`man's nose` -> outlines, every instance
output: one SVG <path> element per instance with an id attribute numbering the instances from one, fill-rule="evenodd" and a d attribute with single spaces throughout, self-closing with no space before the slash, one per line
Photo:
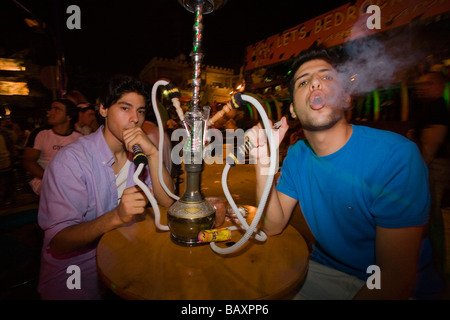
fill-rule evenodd
<path id="1" fill-rule="evenodd" d="M 313 75 L 311 81 L 311 88 L 312 90 L 316 90 L 321 88 L 321 83 L 319 77 L 317 75 Z"/>
<path id="2" fill-rule="evenodd" d="M 134 123 L 138 123 L 139 119 L 138 116 L 138 112 L 136 111 L 134 112 L 132 112 L 130 118 L 130 122 Z"/>

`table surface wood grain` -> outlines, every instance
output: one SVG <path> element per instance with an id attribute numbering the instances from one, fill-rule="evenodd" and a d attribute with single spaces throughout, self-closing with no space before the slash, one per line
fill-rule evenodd
<path id="1" fill-rule="evenodd" d="M 251 239 L 242 247 L 232 254 L 222 255 L 215 253 L 208 244 L 194 247 L 186 247 L 176 244 L 171 240 L 169 231 L 159 231 L 155 225 L 151 208 L 139 221 L 127 226 L 120 227 L 103 235 L 97 247 L 97 264 L 101 278 L 110 289 L 124 299 L 175 300 L 237 300 L 282 299 L 301 283 L 306 273 L 309 255 L 306 242 L 297 230 L 289 225 L 280 235 L 269 237 L 264 243 Z M 231 240 L 236 242 L 242 237 L 243 232 L 233 231 Z M 166 224 L 166 209 L 161 208 L 161 224 Z M 225 246 L 226 242 L 217 242 L 217 246 Z"/>

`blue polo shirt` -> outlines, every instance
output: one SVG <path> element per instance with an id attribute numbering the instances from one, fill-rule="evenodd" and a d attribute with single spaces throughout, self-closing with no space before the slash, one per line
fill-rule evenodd
<path id="1" fill-rule="evenodd" d="M 302 212 L 317 241 L 310 259 L 365 280 L 370 274 L 366 273 L 367 267 L 376 264 L 375 248 L 376 226 L 387 228 L 398 228 L 423 225 L 427 223 L 430 199 L 427 176 L 427 168 L 416 145 L 404 137 L 392 132 L 361 126 L 353 125 L 353 133 L 348 142 L 338 151 L 330 155 L 322 157 L 317 156 L 305 139 L 290 147 L 282 168 L 277 190 L 299 201 Z M 422 249 L 423 260 L 430 260 L 430 253 Z"/>

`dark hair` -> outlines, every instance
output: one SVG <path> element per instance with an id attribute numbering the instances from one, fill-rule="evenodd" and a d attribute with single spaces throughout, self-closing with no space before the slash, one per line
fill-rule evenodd
<path id="1" fill-rule="evenodd" d="M 82 103 L 77 105 L 78 111 L 79 112 L 85 113 L 86 111 L 91 110 L 96 111 L 95 106 L 94 104 L 86 103 Z"/>
<path id="2" fill-rule="evenodd" d="M 77 105 L 81 103 L 86 103 L 87 101 L 87 100 L 81 92 L 77 90 L 70 90 L 65 94 L 64 98 L 66 98 L 72 101 Z"/>
<path id="3" fill-rule="evenodd" d="M 289 89 L 291 101 L 293 101 L 294 90 L 295 80 L 295 74 L 300 67 L 305 63 L 312 60 L 319 59 L 324 60 L 331 64 L 335 68 L 339 62 L 338 56 L 330 51 L 330 50 L 323 46 L 313 46 L 301 52 L 295 59 L 292 64 L 291 69 L 289 83 Z"/>
<path id="4" fill-rule="evenodd" d="M 61 104 L 65 105 L 66 109 L 66 115 L 70 116 L 71 118 L 70 123 L 73 130 L 75 123 L 79 122 L 78 121 L 78 109 L 74 102 L 71 101 L 71 100 L 63 98 L 60 99 L 56 99 L 52 101 L 52 105 L 55 102 L 61 103 Z"/>
<path id="5" fill-rule="evenodd" d="M 126 75 L 116 75 L 107 82 L 100 95 L 99 100 L 100 104 L 103 104 L 104 108 L 108 108 L 119 100 L 123 95 L 127 93 L 134 92 L 138 94 L 143 96 L 145 100 L 145 105 L 147 109 L 150 104 L 151 100 L 147 84 L 133 77 Z"/>

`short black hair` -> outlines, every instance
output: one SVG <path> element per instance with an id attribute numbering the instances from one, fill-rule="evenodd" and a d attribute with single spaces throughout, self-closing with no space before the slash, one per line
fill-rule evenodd
<path id="1" fill-rule="evenodd" d="M 59 98 L 61 99 L 56 99 L 52 101 L 52 105 L 55 102 L 61 103 L 61 104 L 65 105 L 66 109 L 66 115 L 70 116 L 71 118 L 70 125 L 71 123 L 71 125 L 73 129 L 76 122 L 77 124 L 78 120 L 78 109 L 74 102 L 68 99 L 64 98 Z"/>
<path id="2" fill-rule="evenodd" d="M 289 85 L 289 91 L 292 102 L 293 100 L 295 80 L 295 74 L 300 67 L 305 63 L 312 60 L 319 59 L 324 60 L 331 64 L 335 68 L 339 63 L 340 59 L 337 54 L 331 51 L 327 48 L 323 46 L 313 46 L 303 51 L 296 57 L 291 66 L 290 72 Z"/>
<path id="3" fill-rule="evenodd" d="M 115 75 L 106 83 L 101 92 L 99 99 L 100 104 L 104 105 L 104 108 L 108 108 L 119 100 L 124 94 L 134 92 L 138 94 L 143 96 L 145 100 L 145 106 L 147 110 L 151 102 L 150 94 L 146 83 L 140 80 L 128 75 Z"/>

